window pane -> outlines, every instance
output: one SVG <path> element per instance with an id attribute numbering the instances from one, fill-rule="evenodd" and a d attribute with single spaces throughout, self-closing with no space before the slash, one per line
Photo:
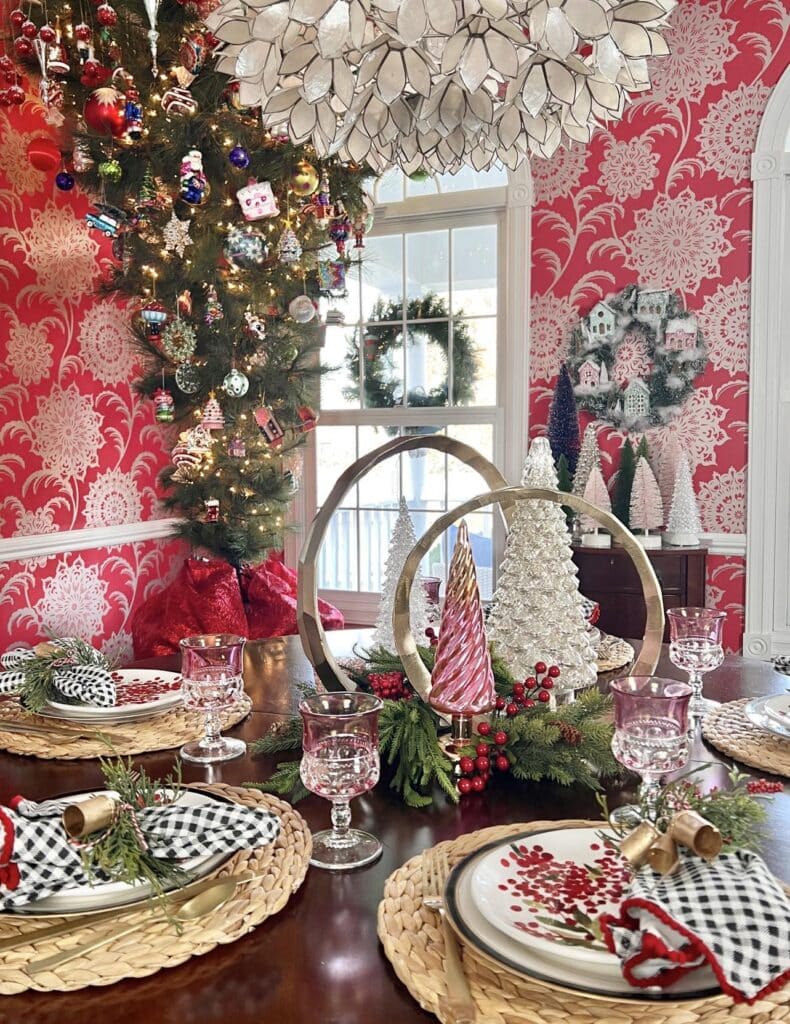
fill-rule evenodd
<path id="1" fill-rule="evenodd" d="M 315 430 L 317 474 L 317 504 L 322 505 L 341 473 L 356 460 L 356 429 L 352 426 L 319 426 Z M 355 506 L 357 501 L 356 485 L 351 488 L 341 504 L 345 507 Z"/>
<path id="2" fill-rule="evenodd" d="M 376 466 L 361 479 L 358 486 L 360 505 L 374 509 L 379 508 L 398 509 L 400 493 L 399 458 L 393 457 Z M 359 455 L 371 452 L 396 436 L 396 432 L 383 427 L 373 426 L 360 426 L 359 431 Z"/>
<path id="3" fill-rule="evenodd" d="M 496 166 L 487 171 L 477 171 L 468 166 L 464 166 L 455 174 L 443 174 L 438 179 L 440 193 L 446 193 L 504 186 L 508 184 L 507 173 L 504 167 Z"/>
<path id="4" fill-rule="evenodd" d="M 322 589 L 358 590 L 357 557 L 357 510 L 339 509 L 332 516 L 321 551 L 319 560 L 318 585 Z"/>
<path id="5" fill-rule="evenodd" d="M 408 319 L 421 319 L 433 316 L 446 316 L 448 311 L 446 305 L 449 299 L 449 239 L 447 231 L 434 231 L 432 232 L 414 232 L 406 235 L 406 255 L 407 295 L 409 302 Z M 422 304 L 412 306 L 413 300 L 421 300 L 434 295 L 444 302 L 445 306 L 440 312 Z"/>
<path id="6" fill-rule="evenodd" d="M 497 320 L 493 317 L 473 319 L 460 319 L 453 322 L 454 357 L 453 404 L 477 406 L 496 405 L 496 370 Z M 476 370 L 473 375 L 468 372 L 472 357 L 475 362 Z"/>
<path id="7" fill-rule="evenodd" d="M 399 168 L 393 167 L 376 181 L 374 190 L 375 200 L 378 203 L 399 202 L 404 198 L 404 177 Z"/>
<path id="8" fill-rule="evenodd" d="M 417 196 L 433 195 L 437 194 L 438 190 L 435 178 L 430 177 L 420 178 L 413 178 L 406 176 L 405 181 L 406 197 L 410 198 Z"/>
<path id="9" fill-rule="evenodd" d="M 369 237 L 366 241 L 365 251 L 361 265 L 362 271 L 362 315 L 364 319 L 387 320 L 400 319 L 401 313 L 399 307 L 402 302 L 403 290 L 402 235 L 388 235 L 390 236 Z"/>
<path id="10" fill-rule="evenodd" d="M 484 479 L 476 472 L 456 458 L 450 457 L 448 461 L 448 497 L 449 507 L 453 507 L 465 500 L 483 492 L 488 489 Z M 489 424 L 456 424 L 448 427 L 447 432 L 450 437 L 467 444 L 479 451 L 486 458 L 493 462 L 493 426 Z"/>
<path id="11" fill-rule="evenodd" d="M 360 407 L 359 390 L 358 333 L 352 328 L 328 325 L 326 329 L 326 341 L 321 353 L 321 365 L 330 369 L 321 377 L 321 409 L 351 409 Z"/>
<path id="12" fill-rule="evenodd" d="M 336 311 L 342 315 L 340 319 L 347 324 L 352 325 L 356 324 L 360 321 L 361 313 L 361 292 L 364 276 L 363 263 L 356 261 L 348 266 L 345 273 L 346 289 L 346 296 L 331 296 L 326 299 L 326 309 Z M 329 323 L 333 317 L 327 317 Z"/>
<path id="13" fill-rule="evenodd" d="M 453 272 L 452 276 L 453 312 L 457 315 L 476 316 L 497 314 L 497 224 L 491 224 L 453 229 L 452 236 Z"/>
<path id="14" fill-rule="evenodd" d="M 408 327 L 408 338 L 406 372 L 406 380 L 408 392 L 407 404 L 414 407 L 427 407 L 446 406 L 448 393 L 446 346 L 448 326 L 445 322 Z M 444 339 L 444 347 L 439 343 L 436 338 Z"/>
<path id="15" fill-rule="evenodd" d="M 446 510 L 446 478 L 445 473 L 446 457 L 444 453 L 434 450 L 417 450 L 404 453 L 400 456 L 402 487 L 403 494 L 411 510 Z M 444 432 L 430 428 L 404 428 L 403 433 L 433 433 Z"/>
<path id="16" fill-rule="evenodd" d="M 404 389 L 403 382 L 403 333 L 400 325 L 376 323 L 369 323 L 362 328 L 362 349 L 364 365 L 364 404 L 366 408 L 387 408 L 402 405 Z"/>

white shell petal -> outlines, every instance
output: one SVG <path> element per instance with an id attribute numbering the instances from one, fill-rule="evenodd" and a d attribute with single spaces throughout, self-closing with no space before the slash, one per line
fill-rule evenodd
<path id="1" fill-rule="evenodd" d="M 428 22 L 425 0 L 403 0 L 397 13 L 396 26 L 399 38 L 409 46 L 415 45 L 426 33 Z"/>
<path id="2" fill-rule="evenodd" d="M 469 40 L 459 63 L 459 74 L 466 87 L 471 91 L 476 91 L 490 72 L 491 66 L 485 44 L 482 38 L 474 37 Z"/>

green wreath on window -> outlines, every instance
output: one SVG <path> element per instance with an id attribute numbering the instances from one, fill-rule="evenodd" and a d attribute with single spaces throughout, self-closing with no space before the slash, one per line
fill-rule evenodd
<path id="1" fill-rule="evenodd" d="M 378 299 L 374 306 L 364 332 L 361 347 L 356 336 L 349 338 L 346 365 L 350 378 L 358 383 L 360 370 L 360 346 L 364 353 L 364 407 L 369 408 L 389 408 L 401 405 L 402 384 L 395 374 L 391 348 L 400 346 L 403 326 L 403 302 Z M 464 405 L 473 398 L 478 371 L 478 355 L 467 323 L 454 317 L 453 334 L 453 404 Z M 450 332 L 448 307 L 446 301 L 434 293 L 428 293 L 423 298 L 412 300 L 406 306 L 406 321 L 433 320 L 438 321 L 413 325 L 441 350 L 447 366 Z M 444 383 L 427 391 L 422 388 L 409 389 L 405 405 L 412 408 L 443 407 L 448 405 L 448 374 L 445 374 Z M 359 383 L 344 388 L 344 397 L 358 402 L 360 395 Z"/>

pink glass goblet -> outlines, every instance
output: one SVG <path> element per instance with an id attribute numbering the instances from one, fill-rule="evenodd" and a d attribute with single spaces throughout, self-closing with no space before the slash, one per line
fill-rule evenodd
<path id="1" fill-rule="evenodd" d="M 313 833 L 312 865 L 332 870 L 340 870 L 360 867 L 373 861 L 382 853 L 381 843 L 371 834 L 351 827 L 350 800 L 372 788 L 379 779 L 378 716 L 382 703 L 376 696 L 359 692 L 337 692 L 310 696 L 301 701 L 299 709 L 304 724 L 302 760 L 300 770 L 302 781 L 308 790 L 331 801 L 332 829 Z"/>
<path id="2" fill-rule="evenodd" d="M 647 676 L 618 678 L 609 685 L 614 699 L 615 731 L 612 743 L 613 753 L 619 762 L 642 777 L 639 793 L 639 806 L 629 805 L 617 808 L 610 818 L 617 825 L 633 825 L 645 819 L 655 822 L 661 775 L 683 768 L 689 759 L 688 715 L 691 685 L 680 681 Z"/>
<path id="3" fill-rule="evenodd" d="M 723 641 L 723 628 L 727 613 L 710 609 L 694 607 L 687 607 L 667 610 L 670 627 L 670 662 L 687 672 L 692 690 L 690 710 L 692 716 L 697 719 L 720 704 L 702 696 L 703 674 L 718 668 L 724 660 Z"/>
<path id="4" fill-rule="evenodd" d="M 182 688 L 185 706 L 203 711 L 205 717 L 204 736 L 199 740 L 185 744 L 179 752 L 185 761 L 207 765 L 236 758 L 246 752 L 246 744 L 240 739 L 221 737 L 220 711 L 236 704 L 243 692 L 242 666 L 245 638 L 230 634 L 205 634 L 185 638 L 180 641 L 182 660 Z"/>

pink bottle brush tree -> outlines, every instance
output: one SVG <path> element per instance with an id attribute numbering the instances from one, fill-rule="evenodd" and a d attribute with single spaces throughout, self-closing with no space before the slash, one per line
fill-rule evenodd
<path id="1" fill-rule="evenodd" d="M 611 512 L 611 502 L 608 490 L 599 465 L 595 463 L 591 468 L 583 494 L 583 499 L 607 512 Z M 604 548 L 611 546 L 611 535 L 600 528 L 597 521 L 583 514 L 581 520 L 584 531 L 582 538 L 582 545 L 588 547 Z"/>
<path id="2" fill-rule="evenodd" d="M 659 530 L 664 523 L 664 512 L 660 489 L 654 475 L 646 458 L 642 455 L 637 462 L 631 494 L 629 524 L 632 531 L 639 531 L 636 535 L 638 541 L 646 548 L 661 548 L 661 534 L 649 532 Z"/>
<path id="3" fill-rule="evenodd" d="M 453 735 L 448 752 L 455 753 L 469 741 L 472 716 L 488 711 L 493 707 L 496 697 L 493 674 L 473 556 L 466 523 L 462 521 L 459 527 L 450 566 L 432 677 L 430 703 L 434 710 L 452 717 Z"/>

